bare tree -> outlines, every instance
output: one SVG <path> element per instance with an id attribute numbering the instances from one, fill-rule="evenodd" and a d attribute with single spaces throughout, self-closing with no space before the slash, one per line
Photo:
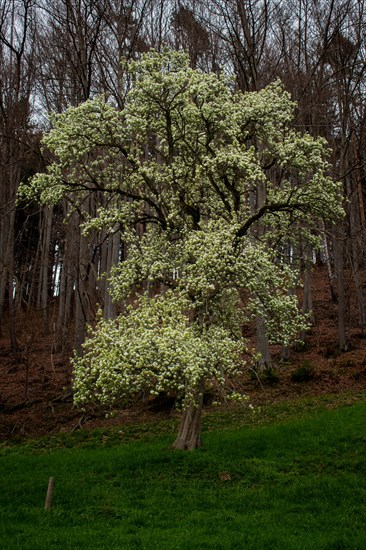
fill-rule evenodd
<path id="1" fill-rule="evenodd" d="M 0 5 L 0 325 L 6 299 L 8 304 L 9 324 L 11 347 L 13 351 L 17 351 L 17 345 L 14 321 L 14 297 L 16 290 L 16 279 L 14 255 L 15 229 L 15 200 L 19 183 L 24 175 L 22 168 L 29 152 L 28 135 L 30 131 L 30 121 L 32 113 L 32 94 L 34 90 L 35 65 L 33 43 L 35 28 L 35 0 L 1 0 Z"/>

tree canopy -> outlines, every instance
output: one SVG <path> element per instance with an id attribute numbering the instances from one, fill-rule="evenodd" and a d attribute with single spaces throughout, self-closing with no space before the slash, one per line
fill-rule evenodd
<path id="1" fill-rule="evenodd" d="M 191 69 L 187 54 L 168 50 L 158 53 L 152 50 L 126 67 L 133 85 L 122 111 L 105 97 L 97 97 L 52 118 L 52 130 L 43 139 L 56 160 L 45 171 L 20 188 L 20 196 L 37 197 L 42 203 L 54 203 L 66 197 L 80 212 L 91 193 L 106 198 L 84 224 L 84 232 L 121 231 L 127 257 L 114 269 L 110 282 L 114 299 L 124 306 L 122 313 L 113 320 L 100 316 L 84 345 L 84 354 L 73 359 L 75 398 L 81 404 L 93 399 L 109 405 L 127 394 L 173 392 L 183 407 L 182 424 L 175 444 L 176 448 L 194 448 L 200 444 L 199 424 L 203 392 L 210 384 L 221 385 L 243 367 L 248 344 L 242 336 L 242 325 L 259 315 L 271 341 L 289 345 L 306 322 L 298 310 L 296 295 L 290 291 L 297 283 L 296 269 L 286 260 L 288 248 L 300 239 L 315 240 L 320 220 L 332 221 L 342 214 L 339 187 L 328 175 L 327 150 L 324 140 L 299 133 L 292 125 L 295 106 L 279 80 L 257 92 L 239 92 L 228 77 Z"/>

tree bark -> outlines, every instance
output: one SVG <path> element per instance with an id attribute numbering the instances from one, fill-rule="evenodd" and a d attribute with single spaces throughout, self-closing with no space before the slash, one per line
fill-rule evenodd
<path id="1" fill-rule="evenodd" d="M 337 280 L 338 302 L 338 346 L 341 351 L 347 351 L 348 347 L 348 343 L 346 335 L 346 301 L 345 292 L 344 269 L 344 236 L 342 224 L 340 223 L 334 245 L 335 249 L 335 267 Z"/>
<path id="2" fill-rule="evenodd" d="M 323 254 L 325 263 L 326 263 L 328 279 L 330 292 L 333 304 L 337 302 L 337 297 L 336 292 L 334 286 L 334 282 L 335 274 L 334 274 L 331 262 L 329 250 L 328 239 L 325 233 L 325 229 L 324 227 L 323 246 Z"/>
<path id="3" fill-rule="evenodd" d="M 198 396 L 195 403 L 190 403 L 184 411 L 182 415 L 181 421 L 177 438 L 176 439 L 172 446 L 174 449 L 183 450 L 192 450 L 200 447 L 202 443 L 201 438 L 201 421 L 203 401 L 203 388 L 201 387 L 198 391 Z"/>
<path id="4" fill-rule="evenodd" d="M 78 252 L 79 248 L 78 236 L 79 232 L 78 223 L 78 216 L 74 213 L 70 215 L 65 231 L 63 242 L 60 242 L 62 263 L 61 267 L 58 317 L 56 326 L 55 343 L 55 351 L 65 354 L 69 346 L 69 334 L 70 322 L 72 318 L 75 289 L 77 274 L 77 267 L 79 260 Z M 64 216 L 69 215 L 67 204 L 64 202 Z"/>
<path id="5" fill-rule="evenodd" d="M 111 319 L 115 318 L 116 314 L 116 309 L 110 293 L 110 283 L 108 279 L 109 278 L 112 267 L 117 265 L 119 260 L 120 234 L 116 226 L 114 233 L 108 240 L 107 259 L 105 273 L 103 293 L 104 295 L 104 319 Z"/>
<path id="6" fill-rule="evenodd" d="M 43 321 L 43 331 L 45 335 L 49 335 L 48 302 L 50 283 L 50 275 L 51 271 L 50 267 L 50 251 L 51 233 L 53 213 L 52 208 L 46 207 L 42 213 L 41 229 L 40 233 L 41 247 L 40 272 L 38 292 L 37 303 L 37 307 L 42 311 Z"/>
<path id="7" fill-rule="evenodd" d="M 269 341 L 265 331 L 265 328 L 263 318 L 257 316 L 256 322 L 257 334 L 256 350 L 260 355 L 258 362 L 258 366 L 259 370 L 263 370 L 271 367 L 272 362 Z"/>

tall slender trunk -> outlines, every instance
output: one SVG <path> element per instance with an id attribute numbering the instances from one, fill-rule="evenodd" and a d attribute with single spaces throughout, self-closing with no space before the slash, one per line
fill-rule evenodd
<path id="1" fill-rule="evenodd" d="M 269 341 L 266 333 L 264 321 L 261 316 L 257 315 L 256 322 L 256 350 L 259 355 L 258 366 L 260 370 L 271 367 L 272 360 Z M 266 204 L 267 196 L 267 191 L 266 186 L 263 182 L 257 185 L 256 192 L 256 200 L 251 205 L 251 211 L 259 210 L 261 208 Z M 266 229 L 264 224 L 261 221 L 256 228 L 257 236 L 260 237 L 265 234 Z M 262 146 L 258 147 L 261 149 Z"/>
<path id="2" fill-rule="evenodd" d="M 9 281 L 8 285 L 9 287 L 8 291 L 9 295 L 8 297 L 9 303 L 9 313 L 8 317 L 9 329 L 9 334 L 11 345 L 11 349 L 12 353 L 16 353 L 19 351 L 18 348 L 15 325 L 15 314 L 14 301 L 13 274 L 9 272 Z"/>
<path id="3" fill-rule="evenodd" d="M 262 317 L 257 316 L 256 323 L 256 331 L 257 337 L 256 346 L 256 350 L 260 355 L 258 360 L 258 364 L 259 370 L 263 370 L 271 367 L 272 360 L 271 359 L 270 345 L 265 329 L 264 322 Z"/>
<path id="4" fill-rule="evenodd" d="M 14 354 L 18 352 L 18 346 L 16 334 L 15 323 L 14 291 L 14 230 L 15 214 L 15 210 L 13 210 L 10 217 L 11 223 L 9 231 L 9 247 L 7 260 L 8 266 L 8 305 L 9 303 L 8 314 L 9 334 L 11 345 L 11 350 Z"/>
<path id="5" fill-rule="evenodd" d="M 303 280 L 303 290 L 302 313 L 305 315 L 307 315 L 310 322 L 313 326 L 315 324 L 315 320 L 313 308 L 312 281 L 311 273 L 312 271 L 312 250 L 311 246 L 308 244 L 304 245 L 303 252 L 304 261 Z M 300 340 L 305 343 L 306 335 L 306 331 L 302 330 L 300 336 Z"/>
<path id="6" fill-rule="evenodd" d="M 355 287 L 355 291 L 357 303 L 357 307 L 359 316 L 359 327 L 363 330 L 366 325 L 366 315 L 364 297 L 363 287 L 363 283 L 361 275 L 361 265 L 362 261 L 360 258 L 360 252 L 354 237 L 351 240 L 351 263 L 353 276 Z"/>
<path id="7" fill-rule="evenodd" d="M 361 276 L 361 268 L 364 256 L 362 238 L 363 234 L 362 219 L 363 215 L 360 210 L 359 198 L 352 187 L 350 179 L 347 177 L 347 193 L 349 197 L 349 212 L 351 233 L 350 238 L 350 257 L 352 270 L 355 287 L 355 291 L 359 316 L 359 325 L 362 330 L 365 328 L 366 322 L 366 317 L 364 297 L 362 277 Z"/>
<path id="8" fill-rule="evenodd" d="M 2 259 L 0 257 L 0 263 L 1 261 L 0 268 L 0 336 L 2 336 L 3 316 L 5 296 L 6 287 L 8 279 L 7 268 Z"/>
<path id="9" fill-rule="evenodd" d="M 1 301 L 0 314 L 3 314 L 3 303 L 6 296 L 6 291 L 7 289 L 8 307 L 8 327 L 11 346 L 11 352 L 16 353 L 18 349 L 15 326 L 14 288 L 14 233 L 15 213 L 15 209 L 12 208 L 5 220 L 8 225 L 6 233 L 7 237 L 5 254 L 3 260 L 2 279 L 0 282 L 0 297 Z"/>
<path id="10" fill-rule="evenodd" d="M 53 215 L 52 208 L 45 208 L 43 212 L 41 227 L 41 260 L 39 284 L 37 302 L 37 306 L 41 309 L 43 318 L 43 330 L 46 335 L 49 333 L 48 306 L 48 300 L 50 281 L 49 279 L 50 267 L 49 255 L 51 236 L 52 219 Z"/>
<path id="11" fill-rule="evenodd" d="M 323 254 L 327 269 L 327 273 L 328 277 L 329 287 L 333 303 L 337 302 L 336 292 L 334 288 L 334 281 L 335 275 L 331 263 L 328 241 L 327 237 L 325 233 L 325 228 L 323 223 L 323 233 L 324 231 L 323 240 Z"/>
<path id="12" fill-rule="evenodd" d="M 108 240 L 108 251 L 107 256 L 106 275 L 107 278 L 110 273 L 112 267 L 118 264 L 119 257 L 120 239 L 120 234 L 115 227 L 115 232 Z M 115 305 L 112 300 L 110 292 L 110 283 L 106 279 L 104 287 L 104 315 L 105 319 L 113 319 L 116 314 L 116 310 Z"/>
<path id="13" fill-rule="evenodd" d="M 335 268 L 337 280 L 338 302 L 338 345 L 340 350 L 345 351 L 348 349 L 348 343 L 346 335 L 346 302 L 345 293 L 344 270 L 344 232 L 342 224 L 339 225 L 334 245 L 335 247 Z"/>
<path id="14" fill-rule="evenodd" d="M 309 321 L 313 325 L 315 324 L 315 320 L 313 308 L 312 288 L 311 283 L 311 274 L 310 270 L 308 266 L 306 266 L 304 272 L 303 298 L 302 309 L 302 313 L 308 316 Z M 300 336 L 300 340 L 305 343 L 306 335 L 306 331 L 302 329 Z"/>
<path id="15" fill-rule="evenodd" d="M 82 345 L 85 339 L 86 325 L 95 318 L 97 298 L 95 266 L 93 260 L 93 254 L 94 248 L 91 234 L 86 237 L 79 233 L 79 252 L 76 288 L 75 332 L 75 348 L 77 353 L 82 353 Z"/>
<path id="16" fill-rule="evenodd" d="M 77 238 L 79 230 L 78 225 L 78 217 L 74 212 L 70 217 L 66 226 L 64 240 L 62 244 L 62 263 L 60 277 L 60 285 L 59 302 L 58 317 L 56 325 L 55 344 L 56 351 L 64 355 L 70 344 L 68 337 L 69 333 L 69 326 L 72 315 L 73 300 L 75 289 L 76 274 L 78 262 L 78 243 Z M 67 204 L 64 202 L 64 212 L 65 218 L 68 213 Z"/>

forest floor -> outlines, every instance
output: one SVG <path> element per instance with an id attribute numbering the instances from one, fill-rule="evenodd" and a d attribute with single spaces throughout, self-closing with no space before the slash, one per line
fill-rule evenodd
<path id="1" fill-rule="evenodd" d="M 71 388 L 72 374 L 70 366 L 60 355 L 54 353 L 54 334 L 43 336 L 41 315 L 37 311 L 26 316 L 18 315 L 17 326 L 17 335 L 20 351 L 15 355 L 11 353 L 9 340 L 4 333 L 0 340 L 0 440 L 16 440 L 53 434 L 63 431 L 70 432 L 82 427 L 89 428 L 161 419 L 174 414 L 172 399 L 159 399 L 154 401 L 143 399 L 120 410 L 110 419 L 105 419 L 105 412 L 92 408 L 84 414 L 73 405 Z M 294 399 L 303 396 L 348 392 L 353 393 L 366 390 L 366 332 L 358 328 L 356 297 L 351 285 L 347 286 L 348 298 L 347 320 L 349 347 L 347 352 L 339 353 L 337 346 L 337 307 L 332 301 L 328 279 L 325 270 L 318 267 L 313 274 L 313 297 L 315 325 L 307 337 L 305 349 L 291 349 L 288 361 L 281 361 L 281 350 L 273 348 L 273 369 L 258 375 L 251 369 L 246 370 L 239 382 L 240 390 L 249 395 L 250 402 L 256 405 Z"/>

